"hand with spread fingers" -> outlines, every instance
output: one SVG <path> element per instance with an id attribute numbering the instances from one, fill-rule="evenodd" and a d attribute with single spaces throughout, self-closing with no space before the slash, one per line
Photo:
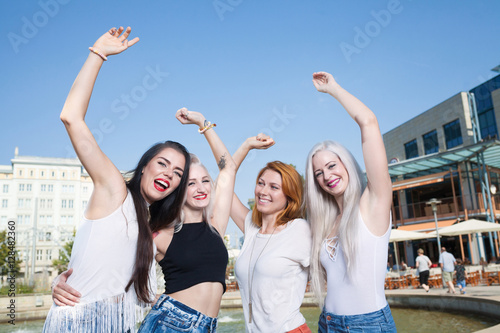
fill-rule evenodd
<path id="1" fill-rule="evenodd" d="M 128 27 L 125 29 L 122 27 L 117 28 L 112 28 L 107 32 L 102 35 L 94 44 L 92 48 L 100 53 L 106 57 L 112 55 L 120 53 L 138 42 L 140 38 L 136 37 L 132 40 L 128 40 L 131 31 L 131 27 Z"/>

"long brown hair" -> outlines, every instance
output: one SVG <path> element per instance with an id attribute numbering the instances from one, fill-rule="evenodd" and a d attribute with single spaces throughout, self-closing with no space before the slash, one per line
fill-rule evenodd
<path id="1" fill-rule="evenodd" d="M 287 206 L 278 215 L 276 221 L 276 226 L 283 225 L 294 219 L 303 217 L 302 200 L 303 202 L 303 182 L 300 175 L 293 166 L 279 161 L 269 162 L 258 174 L 256 184 L 257 184 L 263 173 L 267 170 L 271 170 L 280 174 L 282 181 L 282 190 L 287 200 Z M 254 205 L 252 213 L 252 220 L 257 226 L 262 227 L 262 215 Z"/>
<path id="2" fill-rule="evenodd" d="M 146 303 L 152 302 L 149 283 L 149 270 L 154 259 L 153 250 L 152 230 L 155 231 L 172 226 L 180 221 L 180 216 L 182 209 L 182 204 L 186 190 L 190 164 L 190 157 L 186 148 L 179 143 L 172 141 L 167 141 L 152 146 L 141 158 L 136 168 L 134 169 L 132 178 L 127 183 L 127 188 L 131 192 L 136 210 L 138 225 L 138 234 L 136 255 L 133 274 L 125 289 L 127 292 L 132 284 L 139 300 Z M 148 210 L 147 204 L 140 191 L 140 187 L 142 175 L 141 171 L 156 155 L 166 148 L 171 148 L 184 155 L 185 161 L 184 171 L 179 185 L 171 194 L 159 201 L 152 203 Z"/>

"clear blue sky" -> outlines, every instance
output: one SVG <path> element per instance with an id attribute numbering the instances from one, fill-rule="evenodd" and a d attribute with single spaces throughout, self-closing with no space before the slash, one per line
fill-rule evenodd
<path id="1" fill-rule="evenodd" d="M 102 149 L 121 171 L 131 169 L 145 150 L 155 142 L 169 139 L 181 142 L 198 155 L 215 176 L 216 165 L 204 139 L 193 126 L 183 126 L 174 119 L 175 110 L 184 106 L 202 112 L 217 125 L 216 130 L 232 152 L 249 136 L 265 131 L 274 137 L 278 144 L 267 151 L 259 151 L 244 162 L 237 179 L 236 192 L 243 199 L 253 197 L 254 182 L 258 171 L 267 161 L 278 160 L 295 164 L 303 174 L 306 155 L 316 142 L 326 139 L 341 141 L 361 162 L 359 129 L 333 98 L 316 92 L 311 82 L 311 73 L 322 70 L 331 72 L 338 82 L 368 105 L 378 116 L 382 132 L 386 132 L 460 92 L 469 90 L 495 75 L 490 69 L 500 64 L 500 1 L 302 1 L 294 0 L 262 1 L 236 0 L 114 2 L 96 1 L 41 0 L 37 1 L 2 1 L 0 5 L 0 21 L 2 77 L 1 101 L 0 164 L 9 165 L 17 145 L 21 155 L 56 157 L 75 157 L 59 115 L 69 89 L 88 54 L 88 49 L 99 36 L 113 26 L 132 26 L 132 37 L 139 36 L 140 42 L 122 54 L 110 57 L 101 70 L 87 114 L 87 123 L 95 132 Z M 234 233 L 236 228 L 230 225 L 229 232 Z"/>

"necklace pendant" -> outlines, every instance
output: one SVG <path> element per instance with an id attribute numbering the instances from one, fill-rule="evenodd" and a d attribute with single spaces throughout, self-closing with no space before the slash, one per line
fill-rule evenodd
<path id="1" fill-rule="evenodd" d="M 252 304 L 253 303 L 249 302 L 249 321 L 247 322 L 251 323 L 252 321 Z"/>

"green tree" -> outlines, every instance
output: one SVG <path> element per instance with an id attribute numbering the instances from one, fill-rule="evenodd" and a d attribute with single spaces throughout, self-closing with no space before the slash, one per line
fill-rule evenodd
<path id="1" fill-rule="evenodd" d="M 58 274 L 60 274 L 65 271 L 67 270 L 68 266 L 71 256 L 72 249 L 74 241 L 75 232 L 73 232 L 73 236 L 71 240 L 65 243 L 63 247 L 59 252 L 59 258 L 57 259 L 53 259 L 52 262 L 53 267 L 58 270 Z"/>
<path id="2" fill-rule="evenodd" d="M 21 261 L 17 258 L 16 244 L 15 240 L 15 236 L 7 235 L 7 230 L 3 230 L 5 231 L 0 232 L 0 274 L 2 278 L 11 272 L 16 272 L 16 276 L 20 269 L 20 265 Z"/>

